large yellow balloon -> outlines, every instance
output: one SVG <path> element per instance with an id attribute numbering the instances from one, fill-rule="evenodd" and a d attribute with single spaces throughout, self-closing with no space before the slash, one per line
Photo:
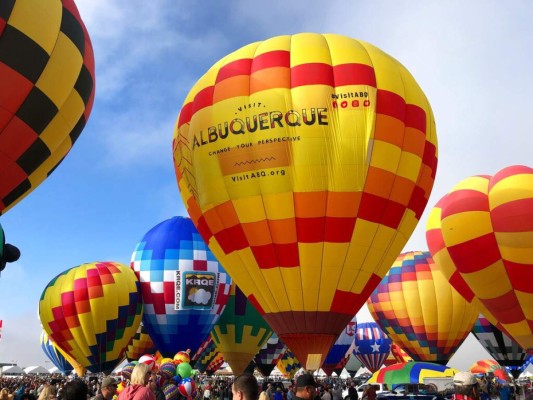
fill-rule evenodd
<path id="1" fill-rule="evenodd" d="M 194 86 L 188 95 L 178 118 L 173 145 L 179 188 L 191 218 L 218 259 L 280 337 L 309 370 L 318 368 L 333 343 L 390 267 L 412 233 L 426 205 L 434 180 L 437 162 L 437 146 L 434 119 L 429 103 L 412 76 L 399 62 L 370 44 L 338 35 L 303 34 L 277 37 L 245 46 L 217 62 Z"/>
<path id="2" fill-rule="evenodd" d="M 69 269 L 53 279 L 44 290 L 39 303 L 39 315 L 43 328 L 55 345 L 75 361 L 77 372 L 86 368 L 92 372 L 111 372 L 123 359 L 126 348 L 140 325 L 143 310 L 138 281 L 133 271 L 127 266 L 113 262 L 96 262 L 85 264 Z"/>

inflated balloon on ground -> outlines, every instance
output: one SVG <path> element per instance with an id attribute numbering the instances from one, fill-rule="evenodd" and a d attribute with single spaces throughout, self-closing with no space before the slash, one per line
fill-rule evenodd
<path id="1" fill-rule="evenodd" d="M 2 3 L 0 18 L 0 150 L 0 214 L 4 213 L 20 201 L 48 177 L 63 160 L 81 133 L 89 117 L 92 108 L 95 90 L 95 71 L 93 50 L 89 36 L 73 0 L 57 0 L 37 1 L 13 0 Z"/>
<path id="2" fill-rule="evenodd" d="M 317 369 L 342 330 L 361 307 L 405 245 L 422 214 L 433 186 L 437 163 L 437 141 L 433 115 L 427 99 L 409 72 L 396 60 L 370 44 L 339 35 L 304 33 L 291 36 L 281 36 L 248 45 L 221 59 L 195 84 L 186 98 L 178 118 L 173 141 L 174 159 L 180 192 L 191 217 L 213 252 L 282 340 L 308 369 Z"/>

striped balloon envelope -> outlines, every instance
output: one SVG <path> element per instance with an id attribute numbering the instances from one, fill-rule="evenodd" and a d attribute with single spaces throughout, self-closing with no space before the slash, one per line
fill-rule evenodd
<path id="1" fill-rule="evenodd" d="M 236 376 L 243 373 L 255 355 L 265 344 L 274 332 L 271 329 L 253 305 L 234 283 L 231 288 L 231 294 L 226 307 L 220 318 L 214 326 L 211 332 L 211 335 L 219 352 L 223 355 L 224 359 L 229 365 Z"/>
<path id="2" fill-rule="evenodd" d="M 453 378 L 458 371 L 459 370 L 438 364 L 424 362 L 410 362 L 406 363 L 400 363 L 385 367 L 374 373 L 372 377 L 370 377 L 367 383 L 383 383 L 391 386 L 397 384 L 411 384 L 424 383 L 424 378 L 444 378 L 446 377 Z"/>
<path id="3" fill-rule="evenodd" d="M 411 74 L 396 60 L 370 44 L 340 35 L 304 33 L 290 36 L 280 36 L 248 45 L 222 58 L 194 85 L 186 98 L 178 118 L 173 141 L 174 158 L 179 188 L 188 212 L 207 243 L 228 272 L 284 343 L 294 352 L 308 370 L 318 369 L 340 333 L 361 307 L 406 243 L 422 215 L 433 185 L 437 163 L 437 146 L 435 125 L 429 102 Z"/>
<path id="4" fill-rule="evenodd" d="M 62 161 L 80 135 L 89 117 L 92 108 L 95 90 L 95 70 L 93 50 L 89 36 L 73 0 L 53 0 L 39 1 L 11 0 L 2 2 L 0 9 L 0 213 L 4 213 L 27 195 L 48 177 Z"/>
<path id="5" fill-rule="evenodd" d="M 207 367 L 205 371 L 205 373 L 209 376 L 210 376 L 217 372 L 222 366 L 225 362 L 223 354 L 219 352 L 216 355 L 211 361 Z"/>
<path id="6" fill-rule="evenodd" d="M 176 353 L 189 348 L 194 354 L 207 337 L 223 311 L 230 294 L 231 279 L 209 249 L 189 218 L 174 217 L 160 223 L 148 231 L 137 245 L 131 258 L 131 267 L 139 278 L 144 307 L 143 323 L 156 348 L 166 357 L 173 357 Z"/>
<path id="7" fill-rule="evenodd" d="M 351 350 L 347 361 L 344 367 L 348 373 L 349 373 L 352 378 L 355 377 L 355 376 L 358 371 L 363 365 L 359 359 L 353 354 L 353 350 L 352 352 Z"/>
<path id="8" fill-rule="evenodd" d="M 354 341 L 354 349 L 353 351 L 355 355 L 367 369 L 373 372 L 377 371 L 384 363 L 390 353 L 391 341 L 375 322 L 361 322 L 363 323 L 358 323 Z"/>
<path id="9" fill-rule="evenodd" d="M 131 269 L 119 263 L 113 262 L 93 262 L 74 267 L 60 274 L 50 281 L 42 293 L 39 304 L 39 316 L 44 330 L 55 344 L 81 366 L 94 373 L 104 372 L 108 374 L 123 360 L 126 348 L 140 325 L 143 310 L 138 281 Z"/>
<path id="10" fill-rule="evenodd" d="M 416 361 L 425 361 L 446 364 L 469 334 L 478 316 L 478 310 L 465 300 L 447 281 L 434 263 L 429 252 L 414 251 L 401 254 L 394 263 L 390 270 L 368 299 L 368 308 L 372 316 L 387 335 Z"/>
<path id="11" fill-rule="evenodd" d="M 197 353 L 193 356 L 191 365 L 197 370 L 201 373 L 205 372 L 208 366 L 216 357 L 219 353 L 215 343 L 210 335 L 209 335 L 200 348 Z"/>
<path id="12" fill-rule="evenodd" d="M 428 246 L 436 263 L 449 281 L 466 300 L 473 303 L 486 318 L 497 328 L 508 335 L 527 351 L 533 354 L 533 262 L 533 168 L 518 165 L 504 168 L 493 176 L 475 176 L 463 180 L 441 199 L 431 211 L 427 222 L 426 235 Z"/>
<path id="13" fill-rule="evenodd" d="M 48 358 L 59 371 L 63 374 L 68 374 L 74 369 L 67 359 L 50 340 L 46 332 L 42 331 L 40 338 L 40 344 L 43 351 Z"/>
<path id="14" fill-rule="evenodd" d="M 147 331 L 142 323 L 141 323 L 137 331 L 128 345 L 125 352 L 125 356 L 129 362 L 138 360 L 142 356 L 146 354 L 153 354 L 156 350 L 155 346 Z"/>

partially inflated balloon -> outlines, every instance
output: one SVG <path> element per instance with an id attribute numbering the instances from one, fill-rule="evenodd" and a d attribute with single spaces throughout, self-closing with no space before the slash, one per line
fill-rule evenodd
<path id="1" fill-rule="evenodd" d="M 70 373 L 73 369 L 73 367 L 50 340 L 46 332 L 44 330 L 41 334 L 40 341 L 41 347 L 43 351 L 49 359 L 58 369 L 62 374 L 66 374 Z"/>
<path id="2" fill-rule="evenodd" d="M 436 134 L 432 111 L 425 96 L 409 72 L 397 61 L 370 44 L 338 35 L 305 33 L 291 36 L 281 36 L 246 46 L 220 60 L 196 83 L 188 95 L 178 118 L 173 144 L 175 165 L 181 195 L 194 222 L 216 256 L 283 341 L 309 369 L 317 369 L 340 333 L 364 303 L 408 240 L 423 212 L 432 188 L 437 166 Z"/>
<path id="3" fill-rule="evenodd" d="M 44 2 L 37 1 L 12 0 L 3 2 L 0 13 L 0 214 L 4 213 L 29 193 L 50 175 L 65 157 L 83 130 L 91 111 L 95 91 L 94 78 L 95 74 L 93 49 L 87 32 L 73 0 L 48 0 Z"/>
<path id="4" fill-rule="evenodd" d="M 361 323 L 358 323 L 354 342 L 355 346 L 354 353 L 364 366 L 372 372 L 377 371 L 383 364 L 390 352 L 391 341 L 375 322 L 365 322 Z"/>
<path id="5" fill-rule="evenodd" d="M 486 318 L 501 331 L 506 333 L 527 351 L 533 354 L 533 264 L 533 169 L 525 166 L 511 166 L 500 171 L 493 176 L 476 176 L 465 179 L 453 188 L 432 210 L 428 219 L 426 235 L 428 246 L 437 264 L 451 284 L 469 301 L 475 304 Z"/>
<path id="6" fill-rule="evenodd" d="M 194 368 L 198 370 L 200 373 L 204 373 L 209 365 L 216 357 L 218 353 L 215 342 L 213 341 L 211 336 L 209 336 L 209 339 L 203 348 L 202 352 L 198 355 L 194 361 Z"/>
<path id="7" fill-rule="evenodd" d="M 370 313 L 387 335 L 416 361 L 425 361 L 446 364 L 469 334 L 478 315 L 478 310 L 466 301 L 447 281 L 434 263 L 429 252 L 414 251 L 401 254 L 394 263 L 390 270 L 368 299 L 368 306 Z"/>
<path id="8" fill-rule="evenodd" d="M 44 329 L 55 344 L 82 366 L 93 372 L 110 372 L 123 360 L 126 347 L 137 330 L 141 321 L 143 309 L 139 289 L 139 282 L 131 269 L 119 263 L 113 262 L 95 262 L 81 265 L 70 269 L 55 277 L 43 291 L 39 304 L 39 316 Z"/>
<path id="9" fill-rule="evenodd" d="M 140 281 L 145 312 L 143 318 L 144 325 L 159 351 L 167 357 L 173 357 L 179 350 L 190 349 L 195 352 L 208 335 L 222 312 L 229 296 L 231 280 L 199 234 L 189 218 L 174 217 L 158 224 L 147 233 L 137 245 L 132 257 L 131 264 Z"/>
<path id="10" fill-rule="evenodd" d="M 222 353 L 219 352 L 215 357 L 209 364 L 206 369 L 206 374 L 210 376 L 212 375 L 220 369 L 225 362 L 224 358 Z"/>
<path id="11" fill-rule="evenodd" d="M 342 332 L 337 340 L 330 350 L 321 368 L 328 375 L 330 375 L 338 369 L 340 364 L 347 356 L 348 350 L 354 341 L 357 324 L 355 315 Z"/>
<path id="12" fill-rule="evenodd" d="M 219 352 L 222 353 L 225 360 L 230 366 L 235 375 L 241 374 L 246 368 L 255 355 L 267 341 L 273 333 L 271 329 L 252 304 L 248 300 L 236 285 L 232 285 L 231 292 L 226 308 L 218 321 L 213 328 L 211 335 Z"/>
<path id="13" fill-rule="evenodd" d="M 156 349 L 154 344 L 147 331 L 141 323 L 137 331 L 128 345 L 126 350 L 125 355 L 128 361 L 138 360 L 142 355 L 154 353 Z"/>
<path id="14" fill-rule="evenodd" d="M 295 376 L 296 372 L 301 369 L 302 366 L 294 354 L 289 350 L 287 350 L 277 364 L 277 367 L 284 376 L 291 379 Z"/>

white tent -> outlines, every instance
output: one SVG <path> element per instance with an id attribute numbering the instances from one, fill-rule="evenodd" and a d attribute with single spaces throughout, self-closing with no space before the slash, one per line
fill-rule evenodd
<path id="1" fill-rule="evenodd" d="M 51 368 L 47 371 L 51 374 L 60 373 L 60 372 L 58 368 L 54 366 L 54 367 Z"/>
<path id="2" fill-rule="evenodd" d="M 24 374 L 24 371 L 19 367 L 15 365 L 11 365 L 13 366 L 4 366 L 2 369 L 2 375 L 19 375 Z"/>
<path id="3" fill-rule="evenodd" d="M 24 373 L 32 375 L 49 374 L 49 371 L 43 367 L 41 366 L 31 366 L 24 369 Z"/>

